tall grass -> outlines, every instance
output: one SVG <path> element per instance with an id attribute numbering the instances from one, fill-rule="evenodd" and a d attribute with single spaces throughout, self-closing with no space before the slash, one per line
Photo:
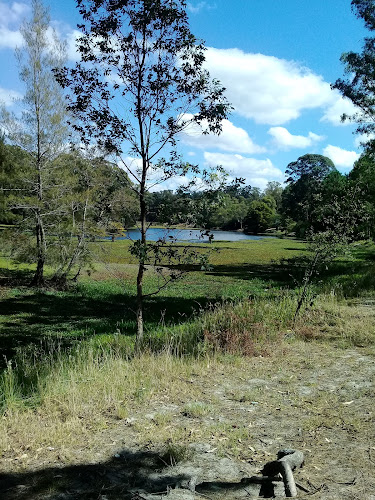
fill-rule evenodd
<path id="1" fill-rule="evenodd" d="M 174 307 L 179 308 L 188 301 L 197 305 L 197 312 L 191 317 L 191 309 L 186 309 L 183 322 L 173 315 L 163 324 L 158 320 L 151 322 L 144 342 L 142 355 L 135 355 L 131 327 L 114 322 L 108 326 L 105 322 L 109 313 L 118 314 L 110 308 L 117 303 L 122 312 L 124 291 L 116 281 L 83 281 L 78 288 L 81 298 L 78 309 L 76 294 L 65 292 L 61 296 L 65 305 L 68 297 L 80 329 L 83 304 L 87 307 L 86 316 L 91 319 L 91 310 L 88 306 L 102 307 L 103 317 L 98 315 L 93 335 L 82 335 L 79 342 L 68 343 L 63 340 L 73 331 L 63 329 L 74 324 L 69 316 L 60 318 L 57 330 L 61 330 L 61 340 L 56 335 L 35 347 L 23 348 L 7 365 L 0 377 L 0 410 L 4 418 L 0 419 L 0 452 L 12 449 L 24 450 L 25 444 L 36 453 L 41 446 L 64 449 L 85 448 L 85 440 L 97 430 L 105 430 L 111 420 L 124 420 L 141 409 L 143 401 L 166 397 L 188 401 L 194 398 L 196 388 L 190 381 L 192 374 L 205 375 L 221 359 L 240 359 L 235 355 L 262 356 L 279 353 L 286 340 L 298 338 L 334 343 L 341 347 L 352 345 L 366 346 L 375 342 L 375 312 L 362 300 L 345 300 L 346 296 L 360 295 L 364 287 L 373 293 L 373 261 L 368 262 L 364 271 L 360 255 L 350 263 L 351 273 L 335 275 L 325 283 L 326 294 L 316 297 L 313 309 L 307 301 L 294 325 L 293 318 L 296 309 L 298 290 L 278 290 L 262 279 L 243 279 L 244 269 L 240 269 L 241 276 L 225 275 L 228 256 L 224 251 L 216 257 L 224 267 L 217 276 L 192 274 L 177 286 L 173 296 L 165 295 L 165 301 L 153 304 L 155 311 L 160 314 L 159 304 L 171 306 L 172 298 L 179 298 Z M 59 301 L 50 304 L 50 318 L 58 309 Z M 210 301 L 199 308 L 198 298 L 210 297 Z M 271 242 L 252 247 L 260 250 L 271 247 Z M 161 422 L 167 418 L 163 412 L 154 422 Z M 131 332 L 126 335 L 112 333 L 117 330 Z M 46 328 L 56 324 L 56 320 L 46 322 Z M 338 266 L 348 267 L 348 262 L 338 262 Z M 235 253 L 240 261 L 246 257 Z M 199 408 L 194 412 L 209 410 Z M 215 303 L 215 297 L 223 297 Z"/>
<path id="2" fill-rule="evenodd" d="M 134 338 L 120 335 L 99 335 L 81 342 L 65 350 L 59 341 L 53 340 L 27 350 L 23 349 L 7 367 L 0 379 L 1 398 L 0 403 L 2 411 L 7 412 L 22 408 L 33 408 L 46 404 L 47 399 L 54 398 L 56 410 L 60 406 L 61 395 L 69 395 L 69 402 L 64 404 L 65 412 L 71 407 L 74 415 L 83 412 L 82 406 L 108 407 L 108 402 L 120 400 L 119 395 L 125 384 L 133 388 L 137 386 L 131 366 L 139 362 L 139 358 L 134 355 Z M 209 353 L 222 352 L 250 355 L 265 353 L 283 334 L 293 315 L 295 300 L 293 292 L 282 292 L 267 300 L 261 299 L 212 305 L 208 311 L 203 311 L 188 322 L 172 326 L 160 326 L 146 336 L 143 347 L 143 352 L 150 357 L 165 356 L 178 360 L 188 357 L 201 358 Z M 89 396 L 90 392 L 89 387 L 93 387 L 95 396 Z M 144 380 L 144 386 L 150 385 Z"/>
<path id="3" fill-rule="evenodd" d="M 14 456 L 14 450 L 21 454 L 37 456 L 39 449 L 58 450 L 59 456 L 64 455 L 64 462 L 74 461 L 73 450 L 83 450 L 88 442 L 117 420 L 126 420 L 142 410 L 144 402 L 177 401 L 183 409 L 189 401 L 200 401 L 199 385 L 192 383 L 194 377 L 211 375 L 221 363 L 243 363 L 243 355 L 278 355 L 286 346 L 285 339 L 301 338 L 333 343 L 339 346 L 373 344 L 375 337 L 375 312 L 365 304 L 357 306 L 347 302 L 338 302 L 334 294 L 319 297 L 313 309 L 304 310 L 291 330 L 297 295 L 295 291 L 284 291 L 272 294 L 268 299 L 261 298 L 228 304 L 217 304 L 184 324 L 173 327 L 161 327 L 146 339 L 143 354 L 135 355 L 132 340 L 122 335 L 103 336 L 86 340 L 67 350 L 57 342 L 21 352 L 0 376 L 1 409 L 3 417 L 0 421 L 0 452 L 6 457 L 8 452 Z M 161 413 L 155 416 L 153 425 L 161 429 L 160 442 L 168 440 L 168 415 Z M 201 406 L 190 408 L 190 413 L 210 412 L 203 401 Z M 138 439 L 145 435 L 143 426 L 133 425 Z"/>

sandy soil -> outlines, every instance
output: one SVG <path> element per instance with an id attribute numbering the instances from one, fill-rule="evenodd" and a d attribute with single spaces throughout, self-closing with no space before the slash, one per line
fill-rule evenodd
<path id="1" fill-rule="evenodd" d="M 295 474 L 300 498 L 350 500 L 375 500 L 375 362 L 374 349 L 354 348 L 344 350 L 323 344 L 294 341 L 271 357 L 220 361 L 202 375 L 198 373 L 182 383 L 194 386 L 194 400 L 187 400 L 185 394 L 173 400 L 167 395 L 144 402 L 123 419 L 113 420 L 107 428 L 94 434 L 86 449 L 71 450 L 69 462 L 56 450 L 48 450 L 37 459 L 17 468 L 13 459 L 2 460 L 0 478 L 1 498 L 5 500 L 47 499 L 51 500 L 98 499 L 102 500 L 167 498 L 177 500 L 207 498 L 212 500 L 285 496 L 282 482 L 262 486 L 246 479 L 259 474 L 264 464 L 276 458 L 276 453 L 283 448 L 298 449 L 304 453 L 305 463 Z"/>

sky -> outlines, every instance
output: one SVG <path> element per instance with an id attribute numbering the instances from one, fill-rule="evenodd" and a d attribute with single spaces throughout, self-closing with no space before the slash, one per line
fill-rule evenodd
<path id="1" fill-rule="evenodd" d="M 220 136 L 203 136 L 193 130 L 180 136 L 180 149 L 186 160 L 203 167 L 221 165 L 228 171 L 230 178 L 243 177 L 246 183 L 263 189 L 270 180 L 284 183 L 287 164 L 308 153 L 322 154 L 331 158 L 340 172 L 348 173 L 361 153 L 360 138 L 353 134 L 355 125 L 341 122 L 341 114 L 354 112 L 351 102 L 343 99 L 337 91 L 331 90 L 330 83 L 343 76 L 344 69 L 339 57 L 344 52 L 361 50 L 364 37 L 368 34 L 360 21 L 352 13 L 350 0 L 211 0 L 192 0 L 187 3 L 191 29 L 195 36 L 204 40 L 207 48 L 206 65 L 212 77 L 219 79 L 226 89 L 226 94 L 234 109 L 228 119 L 223 122 L 223 129 Z M 22 96 L 23 88 L 18 78 L 18 71 L 14 52 L 22 43 L 19 27 L 21 22 L 31 14 L 31 0 L 14 1 L 0 0 L 0 99 L 9 110 L 16 109 L 13 99 Z M 68 57 L 73 64 L 77 57 L 74 47 L 74 40 L 78 33 L 76 26 L 81 20 L 74 0 L 46 0 L 44 4 L 50 7 L 51 24 L 68 44 Z M 181 180 L 171 179 L 158 189 L 175 189 Z"/>

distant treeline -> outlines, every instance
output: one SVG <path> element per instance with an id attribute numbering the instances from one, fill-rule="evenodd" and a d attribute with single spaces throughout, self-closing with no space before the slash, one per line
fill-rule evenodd
<path id="1" fill-rule="evenodd" d="M 149 212 L 150 220 L 168 224 L 193 224 L 203 228 L 211 229 L 215 228 L 233 230 L 241 229 L 246 232 L 255 234 L 272 229 L 304 238 L 310 231 L 315 233 L 329 229 L 334 229 L 337 224 L 351 225 L 350 233 L 359 238 L 374 237 L 375 189 L 375 160 L 372 152 L 367 152 L 356 162 L 352 171 L 347 175 L 340 174 L 330 159 L 321 155 L 307 154 L 290 163 L 286 169 L 287 179 L 284 186 L 275 181 L 269 182 L 263 191 L 256 187 L 246 186 L 238 183 L 213 190 L 192 193 L 181 191 L 164 191 L 148 194 Z"/>
<path id="2" fill-rule="evenodd" d="M 337 223 L 338 214 L 347 215 L 350 211 L 356 222 L 356 234 L 360 237 L 372 237 L 374 233 L 375 193 L 375 161 L 372 153 L 367 152 L 356 162 L 352 171 L 347 175 L 341 174 L 329 158 L 319 155 L 306 154 L 289 164 L 286 169 L 287 179 L 284 186 L 276 181 L 269 182 L 264 190 L 247 185 L 240 181 L 215 188 L 192 192 L 181 188 L 175 191 L 165 190 L 147 193 L 147 222 L 169 225 L 183 225 L 209 229 L 240 230 L 256 234 L 269 230 L 273 230 L 304 237 L 308 231 L 320 232 Z M 79 237 L 83 232 L 91 237 L 118 234 L 123 230 L 136 224 L 139 216 L 136 188 L 123 170 L 99 155 L 88 157 L 75 151 L 57 156 L 48 172 L 48 177 L 44 172 L 43 199 L 43 213 L 47 233 L 66 242 L 66 238 Z M 35 208 L 41 208 L 36 189 L 38 181 L 28 154 L 19 147 L 6 144 L 0 140 L 0 175 L 3 199 L 0 208 L 0 224 L 11 225 L 18 230 L 18 237 L 27 240 L 26 234 L 34 232 Z M 23 240 L 22 253 L 27 253 L 27 246 Z M 19 247 L 20 239 L 14 243 Z"/>

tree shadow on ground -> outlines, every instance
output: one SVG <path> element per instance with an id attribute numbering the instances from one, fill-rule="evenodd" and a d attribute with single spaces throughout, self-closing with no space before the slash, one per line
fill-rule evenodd
<path id="1" fill-rule="evenodd" d="M 211 271 L 206 273 L 212 276 L 221 276 L 234 277 L 240 280 L 247 280 L 260 279 L 267 282 L 271 282 L 276 286 L 286 288 L 292 288 L 301 286 L 304 276 L 306 268 L 309 264 L 309 260 L 304 256 L 300 256 L 269 264 L 245 264 L 237 266 L 218 265 Z M 373 261 L 372 257 L 368 259 L 366 254 L 363 254 L 363 260 L 341 259 L 327 265 L 323 264 L 316 275 L 314 275 L 312 282 L 317 281 L 323 284 L 337 278 L 353 275 L 361 275 L 365 276 L 373 265 Z"/>
<path id="2" fill-rule="evenodd" d="M 127 500 L 135 497 L 136 492 L 141 490 L 150 493 L 166 493 L 169 488 L 174 488 L 189 477 L 179 474 L 160 474 L 166 466 L 166 458 L 161 454 L 149 451 L 140 451 L 124 450 L 116 457 L 104 463 L 47 468 L 33 472 L 13 474 L 0 474 L 0 482 L 2 494 L 2 500 L 25 500 L 40 499 L 79 500 L 118 499 Z"/>
<path id="3" fill-rule="evenodd" d="M 30 270 L 1 268 L 0 281 L 0 287 L 13 287 L 24 286 L 29 283 L 30 283 L 35 272 Z"/>
<path id="4" fill-rule="evenodd" d="M 278 263 L 264 264 L 252 264 L 235 266 L 219 265 L 212 270 L 206 273 L 212 276 L 225 276 L 235 278 L 241 280 L 250 280 L 259 279 L 267 282 L 271 281 L 274 286 L 293 288 L 301 282 L 305 269 L 305 262 L 301 259 L 294 259 Z"/>
<path id="5" fill-rule="evenodd" d="M 216 497 L 223 498 L 238 494 L 242 497 L 251 495 L 272 498 L 277 494 L 283 496 L 284 490 L 283 484 L 260 479 L 259 477 L 245 478 L 236 483 L 222 481 L 200 482 L 197 473 L 197 469 L 186 464 L 186 473 L 183 466 L 175 467 L 170 465 L 171 457 L 168 453 L 164 454 L 151 451 L 143 451 L 126 449 L 117 454 L 105 463 L 75 465 L 71 466 L 58 466 L 36 470 L 31 472 L 11 473 L 0 474 L 0 485 L 2 493 L 2 500 L 38 500 L 42 498 L 46 500 L 105 500 L 141 500 L 145 498 L 161 498 L 174 489 L 180 489 L 183 498 L 190 491 L 192 499 L 195 495 L 195 491 L 200 496 L 208 498 Z"/>
<path id="6" fill-rule="evenodd" d="M 136 298 L 128 293 L 115 292 L 106 292 L 99 297 L 88 294 L 78 288 L 65 291 L 43 290 L 26 288 L 24 280 L 23 285 L 20 276 L 18 271 L 15 271 L 15 281 L 19 280 L 18 292 L 0 301 L 0 315 L 3 319 L 0 323 L 0 365 L 6 359 L 12 359 L 19 349 L 31 345 L 50 344 L 57 340 L 60 349 L 67 348 L 80 340 L 103 334 L 120 334 L 129 337 L 134 336 L 136 329 Z M 154 329 L 162 324 L 167 325 L 187 321 L 201 307 L 206 307 L 209 301 L 208 297 L 196 297 L 192 300 L 181 297 L 154 296 L 145 300 L 144 312 L 146 319 L 145 330 Z M 9 280 L 13 279 L 9 272 Z"/>
<path id="7" fill-rule="evenodd" d="M 58 339 L 60 348 L 68 348 L 79 340 L 103 334 L 113 334 L 118 333 L 129 337 L 134 336 L 136 329 L 135 315 L 136 303 L 134 295 L 127 293 L 106 291 L 101 294 L 91 295 L 78 288 L 61 292 L 55 291 L 30 289 L 25 286 L 30 281 L 31 271 L 6 270 L 2 282 L 7 283 L 9 287 L 21 287 L 20 292 L 0 301 L 0 316 L 4 318 L 0 323 L 0 364 L 13 357 L 20 348 Z M 301 285 L 306 266 L 306 258 L 302 256 L 269 264 L 260 265 L 253 264 L 233 266 L 218 265 L 211 271 L 205 271 L 208 276 L 230 277 L 238 281 L 259 279 L 276 287 L 287 288 L 294 288 Z M 196 297 L 190 298 L 160 295 L 156 295 L 145 300 L 146 330 L 153 330 L 161 325 L 181 324 L 187 321 L 198 311 L 217 301 L 218 297 Z M 374 289 L 372 254 L 364 252 L 360 260 L 339 260 L 315 278 L 322 283 L 337 279 L 342 281 L 344 293 L 357 293 L 357 289 Z M 356 275 L 356 288 L 351 280 Z"/>

